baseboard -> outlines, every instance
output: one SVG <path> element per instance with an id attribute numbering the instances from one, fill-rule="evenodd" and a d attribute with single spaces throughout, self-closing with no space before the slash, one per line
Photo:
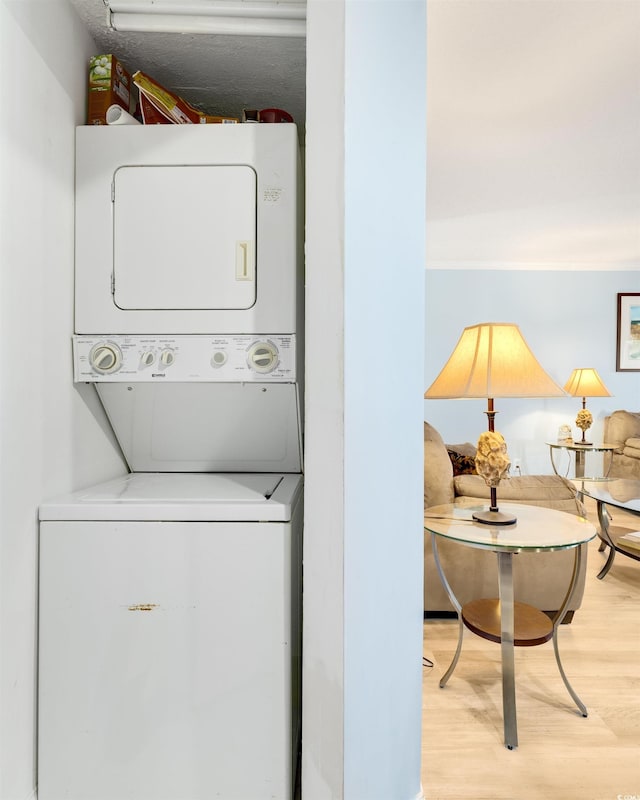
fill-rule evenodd
<path id="1" fill-rule="evenodd" d="M 423 611 L 423 619 L 427 620 L 432 619 L 457 619 L 457 613 L 454 611 Z M 569 624 L 572 622 L 574 614 L 574 610 L 570 610 L 566 612 L 561 624 Z M 544 611 L 544 613 L 551 618 L 553 618 L 557 612 L 555 611 Z"/>
<path id="2" fill-rule="evenodd" d="M 423 611 L 423 619 L 457 619 L 457 612 L 452 610 L 450 611 Z"/>

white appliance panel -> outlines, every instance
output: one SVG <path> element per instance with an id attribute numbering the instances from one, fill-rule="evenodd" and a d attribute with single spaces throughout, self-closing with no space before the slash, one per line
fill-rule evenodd
<path id="1" fill-rule="evenodd" d="M 130 469 L 135 472 L 252 472 L 300 472 L 302 467 L 302 450 L 299 395 L 296 384 L 222 383 L 167 383 L 162 385 L 146 383 L 97 383 L 96 388 Z"/>
<path id="2" fill-rule="evenodd" d="M 300 591 L 298 559 L 301 503 L 292 523 L 142 522 L 42 522 L 40 549 L 39 800 L 231 800 L 291 800 L 299 715 L 299 609 L 291 606 Z"/>
<path id="3" fill-rule="evenodd" d="M 127 166 L 117 169 L 114 176 L 113 205 L 113 292 L 115 305 L 122 310 L 233 309 L 249 309 L 256 301 L 255 250 L 256 222 L 256 175 L 253 168 L 246 166 L 193 166 Z M 214 208 L 209 198 L 218 198 Z"/>
<path id="4" fill-rule="evenodd" d="M 292 334 L 301 329 L 303 282 L 303 226 L 300 158 L 295 124 L 271 125 L 83 126 L 76 129 L 76 205 L 75 332 L 91 334 L 212 334 Z M 231 208 L 242 206 L 237 226 Z"/>
<path id="5" fill-rule="evenodd" d="M 102 336 L 73 336 L 74 382 L 256 382 L 295 382 L 297 373 L 296 336 L 222 336 L 169 336 L 165 335 L 127 336 L 118 335 Z"/>

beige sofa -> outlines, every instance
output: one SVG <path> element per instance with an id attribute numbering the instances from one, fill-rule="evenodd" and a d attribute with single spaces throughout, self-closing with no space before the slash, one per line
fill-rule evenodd
<path id="1" fill-rule="evenodd" d="M 618 445 L 618 450 L 613 454 L 611 468 L 608 476 L 613 477 L 640 480 L 640 412 L 631 412 L 624 410 L 616 410 L 604 419 L 604 442 Z"/>
<path id="2" fill-rule="evenodd" d="M 515 598 L 551 614 L 560 608 L 570 583 L 574 562 L 573 550 L 560 552 L 520 553 L 514 560 L 514 582 Z M 468 474 L 454 475 L 453 465 L 446 446 L 440 435 L 432 426 L 424 422 L 424 508 L 474 498 L 489 499 L 489 490 L 481 476 Z M 438 551 L 446 576 L 461 604 L 477 598 L 497 597 L 497 560 L 494 553 L 472 548 L 450 541 L 438 539 Z M 498 488 L 498 502 L 519 503 L 544 506 L 575 514 L 584 514 L 584 509 L 577 496 L 575 488 L 568 480 L 555 475 L 539 475 L 509 478 L 502 481 Z M 424 543 L 424 608 L 426 616 L 447 616 L 454 611 L 439 578 L 433 557 L 431 535 L 425 532 Z M 569 622 L 581 603 L 584 590 L 586 559 L 586 544 L 581 569 L 573 596 L 564 621 Z M 474 448 L 466 444 L 467 453 Z"/>

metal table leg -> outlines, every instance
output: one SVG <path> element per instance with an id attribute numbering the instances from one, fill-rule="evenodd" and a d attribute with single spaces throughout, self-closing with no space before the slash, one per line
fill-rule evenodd
<path id="1" fill-rule="evenodd" d="M 435 564 L 442 584 L 448 596 L 458 615 L 459 631 L 457 648 L 453 659 L 449 667 L 439 682 L 440 689 L 444 687 L 454 671 L 460 656 L 462 647 L 464 631 L 464 626 L 462 621 L 461 606 L 450 585 L 442 568 L 439 556 L 437 540 L 437 536 L 432 533 L 432 548 Z"/>
<path id="2" fill-rule="evenodd" d="M 515 688 L 514 626 L 514 606 L 512 552 L 498 552 L 498 569 L 501 627 L 502 690 L 503 700 L 504 735 L 506 747 L 511 750 L 518 746 Z"/>
<path id="3" fill-rule="evenodd" d="M 579 710 L 582 716 L 586 718 L 588 714 L 586 707 L 579 697 L 573 689 L 565 673 L 561 662 L 557 636 L 560 625 L 574 593 L 583 557 L 583 545 L 576 548 L 573 571 L 569 587 L 564 600 L 553 621 L 553 640 L 554 652 L 558 668 L 564 684 Z"/>
<path id="4" fill-rule="evenodd" d="M 498 552 L 498 572 L 501 615 L 501 645 L 504 729 L 505 744 L 510 750 L 518 746 L 515 692 L 514 620 L 514 604 L 512 558 L 512 552 Z M 452 662 L 438 684 L 443 688 L 453 673 L 460 657 L 463 642 L 464 626 L 462 619 L 461 606 L 452 589 L 443 571 L 439 557 L 436 535 L 432 533 L 432 547 L 437 571 L 449 598 L 458 614 L 459 626 L 458 644 Z"/>
<path id="5" fill-rule="evenodd" d="M 606 505 L 602 500 L 597 500 L 597 511 L 600 527 L 600 537 L 602 541 L 601 549 L 604 545 L 610 547 L 607 559 L 602 569 L 597 575 L 597 579 L 603 579 L 611 568 L 615 557 L 616 551 L 615 546 L 609 532 L 609 517 Z"/>

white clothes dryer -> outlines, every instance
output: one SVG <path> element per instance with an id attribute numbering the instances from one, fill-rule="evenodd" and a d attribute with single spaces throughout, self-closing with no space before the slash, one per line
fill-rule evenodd
<path id="1" fill-rule="evenodd" d="M 292 800 L 300 720 L 300 635 L 302 480 L 298 474 L 138 474 L 130 475 L 44 504 L 41 508 L 40 556 L 39 799 L 53 800 Z"/>
<path id="2" fill-rule="evenodd" d="M 75 332 L 86 334 L 301 334 L 303 294 L 303 218 L 301 169 L 296 126 L 292 124 L 237 125 L 82 126 L 76 132 Z"/>

